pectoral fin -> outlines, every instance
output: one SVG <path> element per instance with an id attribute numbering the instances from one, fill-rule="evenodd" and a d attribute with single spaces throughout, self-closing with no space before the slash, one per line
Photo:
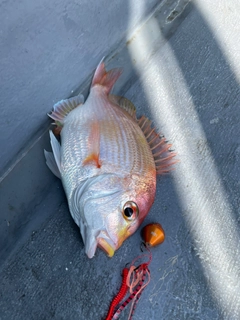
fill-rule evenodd
<path id="1" fill-rule="evenodd" d="M 101 164 L 99 158 L 99 154 L 93 153 L 91 154 L 87 157 L 85 159 L 83 163 L 83 165 L 86 165 L 91 163 L 95 163 L 95 164 L 97 168 L 101 168 Z"/>
<path id="2" fill-rule="evenodd" d="M 97 168 L 101 168 L 101 164 L 99 156 L 100 152 L 100 132 L 99 125 L 97 122 L 93 122 L 91 125 L 90 130 L 91 128 L 88 140 L 88 144 L 89 148 L 88 151 L 89 151 L 88 155 L 83 162 L 83 165 L 93 164 L 96 165 Z"/>

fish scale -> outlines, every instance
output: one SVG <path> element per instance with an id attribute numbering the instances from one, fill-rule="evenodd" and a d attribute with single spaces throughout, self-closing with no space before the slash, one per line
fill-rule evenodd
<path id="1" fill-rule="evenodd" d="M 123 121 L 119 121 L 119 114 L 111 106 L 111 113 L 114 114 L 114 118 L 115 122 L 119 127 L 117 133 L 115 130 L 115 141 L 113 138 L 113 143 L 118 142 L 117 145 L 122 147 L 120 148 L 126 152 L 113 151 L 115 152 L 110 154 L 118 155 L 118 157 L 120 153 L 121 158 L 121 162 L 116 163 L 120 166 L 124 166 L 129 165 L 129 169 L 134 171 L 140 173 L 144 170 L 144 164 L 149 163 L 149 161 L 152 161 L 152 156 L 148 149 L 149 148 L 147 143 L 143 144 L 139 144 L 137 138 L 139 135 L 143 135 L 139 129 L 138 125 L 134 123 L 132 118 L 126 120 L 128 120 L 127 126 Z M 143 157 L 147 157 L 145 163 Z M 113 150 L 111 146 L 108 150 Z M 118 111 L 122 113 L 122 110 Z M 128 118 L 131 116 L 126 116 Z"/>
<path id="2" fill-rule="evenodd" d="M 131 159 L 132 157 L 130 153 L 131 149 L 131 138 L 128 133 L 121 120 L 120 116 L 122 116 L 122 110 L 117 110 L 118 107 L 110 105 L 108 101 L 106 101 L 105 104 L 97 104 L 98 112 L 104 113 L 104 119 L 108 119 L 105 126 L 105 121 L 101 128 L 103 133 L 101 137 L 102 140 L 100 144 L 100 152 L 103 145 L 104 151 L 103 149 L 102 155 L 105 161 L 110 164 L 114 164 L 120 168 L 121 167 L 131 170 L 132 165 L 131 164 L 132 160 Z M 124 150 L 124 152 L 121 151 Z"/>
<path id="3" fill-rule="evenodd" d="M 172 159 L 175 154 L 168 153 L 169 146 L 155 131 L 151 126 L 151 122 L 143 116 L 138 122 L 135 115 L 136 111 L 132 103 L 124 97 L 110 95 L 110 91 L 121 73 L 121 69 L 113 69 L 107 72 L 102 61 L 95 71 L 89 96 L 85 102 L 81 95 L 61 101 L 55 105 L 52 112 L 49 116 L 56 121 L 57 128 L 56 132 L 61 132 L 61 145 L 51 131 L 50 138 L 53 154 L 45 151 L 47 164 L 54 174 L 61 178 L 67 198 L 71 215 L 79 227 L 85 246 L 85 251 L 90 259 L 94 256 L 97 246 L 101 248 L 111 257 L 127 238 L 136 231 L 148 213 L 154 200 L 156 188 L 156 174 L 167 172 L 173 163 Z"/>

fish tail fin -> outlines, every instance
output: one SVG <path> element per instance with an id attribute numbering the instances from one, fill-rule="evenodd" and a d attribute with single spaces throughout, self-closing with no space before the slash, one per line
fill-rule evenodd
<path id="1" fill-rule="evenodd" d="M 113 87 L 116 82 L 120 76 L 122 72 L 122 69 L 120 68 L 116 68 L 109 70 L 111 71 L 106 71 L 104 61 L 103 63 L 103 59 L 102 59 L 97 68 L 94 74 L 91 87 L 93 87 L 96 85 L 100 85 L 104 87 L 106 94 L 109 94 Z"/>

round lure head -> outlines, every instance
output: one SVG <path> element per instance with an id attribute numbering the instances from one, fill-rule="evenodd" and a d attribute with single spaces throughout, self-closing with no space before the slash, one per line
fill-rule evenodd
<path id="1" fill-rule="evenodd" d="M 154 200 L 156 185 L 156 176 L 142 177 L 135 175 L 123 178 L 112 174 L 105 174 L 87 180 L 84 185 L 77 189 L 74 194 L 72 208 L 75 213 L 78 212 L 76 221 L 79 226 L 85 246 L 85 251 L 89 258 L 93 257 L 98 246 L 105 251 L 109 257 L 113 256 L 115 251 L 122 245 L 123 241 L 136 231 L 139 226 L 148 213 Z"/>

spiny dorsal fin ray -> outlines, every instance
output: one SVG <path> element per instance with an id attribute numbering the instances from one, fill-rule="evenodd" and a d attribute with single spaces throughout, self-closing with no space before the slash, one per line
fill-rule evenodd
<path id="1" fill-rule="evenodd" d="M 48 116 L 54 120 L 55 120 L 56 124 L 59 126 L 63 125 L 64 119 L 71 111 L 80 105 L 84 103 L 84 99 L 83 95 L 79 95 L 68 99 L 62 100 L 58 102 L 53 106 L 53 110 Z"/>
<path id="2" fill-rule="evenodd" d="M 168 172 L 172 169 L 172 165 L 178 162 L 178 161 L 173 159 L 176 155 L 176 153 L 170 151 L 169 148 L 170 149 L 172 145 L 167 143 L 166 138 L 158 134 L 155 129 L 151 127 L 152 122 L 147 118 L 143 115 L 139 120 L 138 118 L 138 123 L 144 134 L 146 138 L 152 152 L 154 158 L 156 169 L 156 173 L 159 174 L 163 174 Z"/>
<path id="3" fill-rule="evenodd" d="M 110 101 L 124 109 L 126 111 L 136 120 L 136 109 L 132 102 L 126 98 L 121 96 L 113 95 L 109 95 L 109 97 Z"/>

